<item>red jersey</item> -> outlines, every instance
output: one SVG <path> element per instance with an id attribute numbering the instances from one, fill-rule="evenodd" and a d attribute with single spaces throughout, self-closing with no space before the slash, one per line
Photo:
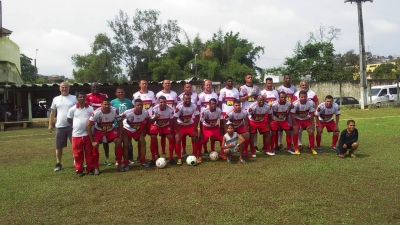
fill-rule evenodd
<path id="1" fill-rule="evenodd" d="M 96 109 L 101 107 L 102 100 L 105 98 L 108 98 L 108 95 L 103 93 L 96 93 L 98 94 L 92 93 L 90 93 L 86 95 L 86 104 L 92 106 L 93 110 L 97 110 Z"/>

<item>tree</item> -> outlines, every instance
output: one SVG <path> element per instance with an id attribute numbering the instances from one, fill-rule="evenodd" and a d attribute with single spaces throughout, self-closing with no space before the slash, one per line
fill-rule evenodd
<path id="1" fill-rule="evenodd" d="M 32 59 L 23 54 L 20 54 L 21 72 L 21 77 L 24 82 L 24 83 L 28 83 L 32 84 L 35 83 L 35 79 L 36 79 L 35 75 L 37 74 L 37 67 L 36 69 L 34 65 L 32 65 Z"/>
<path id="2" fill-rule="evenodd" d="M 391 63 L 381 63 L 373 72 L 373 76 L 374 78 L 383 79 L 391 79 L 396 77 L 396 71 L 397 67 L 395 64 Z"/>

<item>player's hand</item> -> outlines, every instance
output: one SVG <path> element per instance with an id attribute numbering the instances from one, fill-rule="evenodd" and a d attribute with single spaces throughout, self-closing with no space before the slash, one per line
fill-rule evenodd
<path id="1" fill-rule="evenodd" d="M 201 141 L 203 139 L 203 135 L 201 134 L 199 134 L 197 138 L 197 141 Z"/>
<path id="2" fill-rule="evenodd" d="M 114 143 L 116 144 L 120 144 L 121 143 L 121 139 L 120 138 L 116 138 L 115 140 L 114 138 Z"/>
<path id="3" fill-rule="evenodd" d="M 239 146 L 236 146 L 234 149 L 237 151 L 239 151 Z"/>
<path id="4" fill-rule="evenodd" d="M 53 130 L 53 126 L 50 124 L 49 123 L 48 129 L 51 134 Z"/>
<path id="5" fill-rule="evenodd" d="M 160 116 L 160 114 L 156 113 L 156 114 L 154 118 L 154 119 L 158 119 Z"/>
<path id="6" fill-rule="evenodd" d="M 339 127 L 337 125 L 335 128 L 335 132 L 339 132 Z"/>
<path id="7" fill-rule="evenodd" d="M 343 149 L 347 149 L 347 145 L 345 144 L 343 144 Z"/>
<path id="8" fill-rule="evenodd" d="M 197 138 L 199 136 L 198 131 L 196 128 L 194 131 L 194 134 Z"/>
<path id="9" fill-rule="evenodd" d="M 293 131 L 296 133 L 300 132 L 298 130 L 299 127 L 296 125 L 293 126 Z"/>
<path id="10" fill-rule="evenodd" d="M 92 142 L 92 146 L 95 148 L 98 148 L 99 144 L 98 142 Z"/>
<path id="11" fill-rule="evenodd" d="M 321 126 L 318 126 L 317 128 L 317 132 L 320 133 L 321 133 L 322 129 L 321 130 Z"/>
<path id="12" fill-rule="evenodd" d="M 178 141 L 180 138 L 180 133 L 178 131 L 175 136 L 175 140 Z"/>

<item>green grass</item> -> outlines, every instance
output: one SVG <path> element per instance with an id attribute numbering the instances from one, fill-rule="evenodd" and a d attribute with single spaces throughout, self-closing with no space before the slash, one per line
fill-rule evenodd
<path id="1" fill-rule="evenodd" d="M 316 156 L 311 155 L 306 149 L 300 156 L 279 153 L 273 157 L 258 154 L 256 159 L 249 160 L 245 165 L 238 165 L 236 157 L 231 165 L 223 161 L 211 162 L 207 157 L 202 164 L 193 167 L 185 165 L 173 166 L 163 169 L 150 168 L 146 169 L 134 164 L 129 172 L 121 173 L 117 172 L 115 166 L 108 167 L 101 164 L 102 175 L 98 176 L 85 176 L 80 178 L 75 175 L 70 147 L 64 149 L 63 170 L 57 173 L 53 172 L 55 159 L 54 134 L 48 134 L 47 129 L 31 129 L 0 132 L 0 224 L 174 224 L 331 224 L 400 224 L 400 165 L 399 136 L 400 118 L 398 109 L 350 110 L 343 109 L 339 129 L 345 129 L 345 119 L 355 119 L 360 135 L 360 147 L 356 159 L 350 158 L 340 159 L 330 149 L 331 135 L 325 132 L 323 136 L 324 153 Z M 100 161 L 104 159 L 101 149 Z"/>

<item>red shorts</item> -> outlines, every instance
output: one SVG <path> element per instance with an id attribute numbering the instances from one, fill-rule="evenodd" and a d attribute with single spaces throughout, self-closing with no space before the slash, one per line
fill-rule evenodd
<path id="1" fill-rule="evenodd" d="M 134 132 L 132 132 L 126 129 L 124 129 L 127 134 L 129 139 L 133 138 L 136 142 L 140 136 L 140 135 L 142 131 L 145 127 L 146 123 L 142 123 L 139 128 L 140 129 L 138 129 Z M 146 135 L 146 132 L 145 133 Z"/>
<path id="2" fill-rule="evenodd" d="M 260 122 L 255 122 L 251 120 L 250 121 L 250 133 L 253 134 L 257 133 L 257 129 L 259 133 L 262 134 L 270 131 L 271 130 L 267 129 L 265 120 Z"/>
<path id="3" fill-rule="evenodd" d="M 235 128 L 235 131 L 239 134 L 247 133 L 246 132 L 246 130 L 244 124 L 240 125 L 239 127 Z"/>
<path id="4" fill-rule="evenodd" d="M 328 132 L 332 132 L 335 131 L 336 127 L 336 122 L 335 124 L 334 120 L 332 120 L 328 122 L 324 122 L 320 121 L 321 127 L 321 131 L 326 127 Z M 318 123 L 317 122 L 316 127 L 318 127 Z"/>
<path id="5" fill-rule="evenodd" d="M 305 129 L 310 126 L 310 119 L 302 120 L 301 120 L 296 119 L 297 124 L 298 128 L 302 128 Z"/>
<path id="6" fill-rule="evenodd" d="M 281 121 L 272 120 L 271 124 L 270 127 L 271 125 L 271 130 L 273 131 L 277 131 L 281 129 L 282 130 L 289 130 L 291 129 L 287 120 Z"/>
<path id="7" fill-rule="evenodd" d="M 170 127 L 170 124 L 167 124 L 169 125 L 163 127 L 159 127 L 155 125 L 151 124 L 150 126 L 150 130 L 148 134 L 153 135 L 158 135 L 163 136 L 167 135 L 172 134 Z"/>
<path id="8" fill-rule="evenodd" d="M 188 136 L 193 137 L 195 136 L 194 130 L 195 128 L 195 126 L 193 122 L 192 124 L 184 126 L 185 125 L 178 125 L 178 128 L 180 132 L 180 137 L 182 138 L 188 135 Z"/>
<path id="9" fill-rule="evenodd" d="M 119 137 L 118 133 L 115 127 L 110 131 L 106 132 L 103 132 L 96 129 L 94 129 L 94 141 L 97 142 L 102 143 L 103 141 L 103 137 L 105 137 L 107 143 L 109 143 L 115 139 Z"/>
<path id="10" fill-rule="evenodd" d="M 213 127 L 209 127 L 203 126 L 202 132 L 203 136 L 203 141 L 202 139 L 201 143 L 205 143 L 206 142 L 211 138 L 211 140 L 222 141 L 222 136 L 220 136 L 220 127 L 218 126 Z"/>

